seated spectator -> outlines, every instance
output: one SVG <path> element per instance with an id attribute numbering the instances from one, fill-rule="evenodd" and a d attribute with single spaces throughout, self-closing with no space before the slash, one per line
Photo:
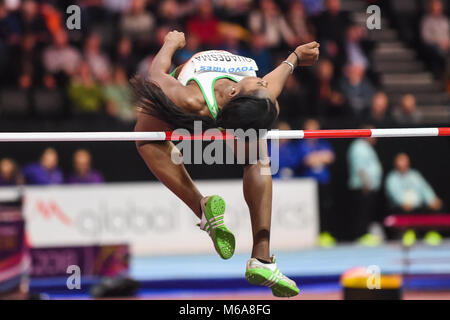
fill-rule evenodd
<path id="1" fill-rule="evenodd" d="M 213 6 L 210 0 L 199 0 L 198 5 L 197 14 L 192 17 L 187 21 L 187 25 L 186 29 L 189 34 L 196 34 L 200 41 L 201 45 L 211 48 L 215 48 L 220 44 L 222 40 L 219 35 L 218 30 L 218 26 L 219 22 L 218 18 L 214 15 Z"/>
<path id="2" fill-rule="evenodd" d="M 9 62 L 11 70 L 11 74 L 14 74 L 16 78 L 14 80 L 20 83 L 20 78 L 25 75 L 29 75 L 31 83 L 39 83 L 40 79 L 42 75 L 42 66 L 40 62 L 40 53 L 38 49 L 36 40 L 36 36 L 32 34 L 23 34 L 20 46 L 15 46 L 11 52 L 11 58 Z"/>
<path id="3" fill-rule="evenodd" d="M 110 66 L 110 62 L 108 58 L 101 50 L 101 39 L 99 35 L 95 33 L 93 33 L 86 39 L 84 49 L 84 59 L 89 65 L 92 71 L 93 76 L 99 81 L 102 82 L 106 81 L 109 75 Z"/>
<path id="4" fill-rule="evenodd" d="M 45 21 L 39 11 L 39 5 L 37 1 L 33 0 L 26 0 L 22 2 L 19 15 L 19 17 L 21 34 L 31 34 L 35 37 L 36 41 L 41 43 L 47 40 L 48 34 L 48 30 Z"/>
<path id="5" fill-rule="evenodd" d="M 367 116 L 365 122 L 370 124 L 376 127 L 389 127 L 391 124 L 389 112 L 389 101 L 387 96 L 384 92 L 380 91 L 374 95 L 372 99 L 372 103 Z"/>
<path id="6" fill-rule="evenodd" d="M 375 235 L 368 233 L 369 226 L 376 218 L 376 212 L 379 193 L 381 186 L 383 170 L 380 160 L 374 147 L 377 141 L 377 138 L 366 138 L 364 139 L 355 139 L 351 144 L 348 150 L 347 156 L 349 169 L 349 187 L 351 194 L 351 207 L 352 219 L 356 234 L 359 238 L 359 243 L 369 246 L 375 246 L 379 244 L 381 240 Z M 365 129 L 371 129 L 372 127 L 366 126 Z"/>
<path id="7" fill-rule="evenodd" d="M 441 66 L 445 65 L 447 58 L 450 52 L 450 19 L 444 15 L 442 1 L 440 0 L 430 0 L 429 5 L 429 13 L 423 18 L 421 26 L 421 32 L 422 38 L 428 48 L 430 55 L 428 61 L 430 62 L 434 72 L 439 77 L 445 69 Z"/>
<path id="8" fill-rule="evenodd" d="M 119 65 L 127 72 L 127 76 L 130 77 L 133 75 L 136 70 L 137 58 L 134 53 L 132 41 L 126 37 L 122 37 L 118 43 L 117 46 L 114 59 L 115 65 Z"/>
<path id="9" fill-rule="evenodd" d="M 135 107 L 132 100 L 132 91 L 129 85 L 127 76 L 124 70 L 120 67 L 116 67 L 113 72 L 112 78 L 110 83 L 106 84 L 104 88 L 104 95 L 106 102 L 106 109 L 108 113 L 112 116 L 117 118 L 125 122 L 129 122 L 134 121 L 136 116 Z"/>
<path id="10" fill-rule="evenodd" d="M 259 9 L 250 12 L 248 23 L 250 30 L 255 34 L 264 33 L 269 48 L 280 48 L 283 44 L 287 44 L 291 47 L 297 46 L 295 35 L 291 29 L 276 3 L 272 0 L 259 0 Z"/>
<path id="11" fill-rule="evenodd" d="M 315 109 L 313 113 L 321 117 L 326 116 L 330 116 L 341 115 L 345 113 L 345 98 L 339 90 L 339 86 L 334 79 L 334 67 L 330 60 L 325 59 L 321 59 L 315 69 L 316 75 L 316 81 L 311 82 L 312 87 L 310 91 L 312 96 L 311 102 L 315 105 Z"/>
<path id="12" fill-rule="evenodd" d="M 405 153 L 398 153 L 394 160 L 394 170 L 389 173 L 386 179 L 386 191 L 394 211 L 409 212 L 435 211 L 442 209 L 442 202 L 436 195 L 432 188 L 418 171 L 410 168 L 410 157 Z"/>
<path id="13" fill-rule="evenodd" d="M 115 13 L 119 13 L 123 12 L 127 10 L 129 5 L 129 0 L 102 0 L 102 2 L 105 8 L 110 11 Z"/>
<path id="14" fill-rule="evenodd" d="M 342 92 L 344 93 L 347 99 L 350 108 L 354 116 L 361 118 L 368 108 L 370 108 L 371 103 L 374 92 L 374 88 L 369 79 L 365 75 L 365 70 L 364 66 L 356 64 L 357 65 L 349 65 L 345 67 L 344 73 L 344 77 L 341 79 L 340 84 Z"/>
<path id="15" fill-rule="evenodd" d="M 162 25 L 161 24 L 169 26 L 171 30 L 183 30 L 183 27 L 181 23 L 186 15 L 191 14 L 195 9 L 195 2 L 189 1 L 181 3 L 174 0 L 164 0 L 160 2 L 158 9 L 158 24 Z"/>
<path id="16" fill-rule="evenodd" d="M 148 76 L 148 71 L 151 64 L 155 56 L 154 54 L 150 54 L 145 57 L 138 63 L 136 73 L 144 79 L 146 79 Z"/>
<path id="17" fill-rule="evenodd" d="M 11 186 L 23 184 L 23 178 L 17 165 L 13 160 L 8 158 L 5 158 L 0 160 L 0 186 Z"/>
<path id="18" fill-rule="evenodd" d="M 322 13 L 324 6 L 324 0 L 301 0 L 301 1 L 305 8 L 305 10 L 308 16 L 316 16 Z"/>
<path id="19" fill-rule="evenodd" d="M 395 121 L 399 124 L 403 125 L 416 124 L 421 124 L 423 121 L 423 113 L 417 109 L 415 96 L 411 94 L 406 94 L 402 96 L 400 104 L 394 111 L 394 115 Z"/>
<path id="20" fill-rule="evenodd" d="M 189 60 L 194 54 L 200 51 L 202 51 L 200 48 L 201 43 L 200 42 L 200 38 L 195 33 L 193 34 L 187 34 L 186 37 L 186 46 L 175 53 L 174 60 L 174 65 L 177 66 L 183 64 Z"/>
<path id="21" fill-rule="evenodd" d="M 62 30 L 55 34 L 53 38 L 53 44 L 45 49 L 43 53 L 43 63 L 46 70 L 51 73 L 56 73 L 63 72 L 68 75 L 74 74 L 76 70 L 78 70 L 79 65 L 81 62 L 81 55 L 78 50 L 70 45 L 68 41 L 68 37 L 66 31 Z"/>
<path id="22" fill-rule="evenodd" d="M 356 65 L 360 65 L 367 69 L 369 65 L 369 61 L 366 56 L 361 45 L 361 41 L 364 34 L 364 29 L 358 25 L 351 25 L 346 32 L 346 46 L 347 64 Z"/>
<path id="23" fill-rule="evenodd" d="M 305 13 L 303 5 L 301 1 L 292 1 L 287 16 L 288 22 L 295 36 L 297 45 L 311 42 L 315 40 L 313 35 L 312 28 Z"/>
<path id="24" fill-rule="evenodd" d="M 120 28 L 122 35 L 128 37 L 134 41 L 142 42 L 146 43 L 147 39 L 151 39 L 156 23 L 154 16 L 150 12 L 146 11 L 146 0 L 131 0 L 130 3 L 129 8 L 122 16 L 120 23 Z"/>
<path id="25" fill-rule="evenodd" d="M 386 193 L 391 205 L 392 212 L 399 213 L 421 213 L 440 210 L 443 206 L 442 202 L 436 195 L 433 189 L 418 171 L 410 168 L 410 157 L 405 153 L 398 153 L 394 160 L 394 169 L 387 176 L 385 184 Z M 438 244 L 441 240 L 441 236 L 433 231 L 429 231 L 425 237 L 425 241 L 429 244 Z M 415 232 L 409 229 L 404 235 L 403 240 L 406 245 L 412 244 L 415 240 Z"/>
<path id="26" fill-rule="evenodd" d="M 242 26 L 245 26 L 247 22 L 247 18 L 252 5 L 252 1 L 246 0 L 215 0 L 214 4 L 215 4 L 217 11 L 218 16 L 221 21 L 225 21 L 238 24 Z"/>
<path id="27" fill-rule="evenodd" d="M 63 175 L 62 171 L 58 168 L 58 155 L 55 149 L 51 148 L 46 148 L 41 156 L 40 161 L 36 163 L 32 163 L 25 166 L 22 171 L 26 183 L 32 185 L 42 185 L 59 184 L 63 183 Z"/>
<path id="28" fill-rule="evenodd" d="M 102 174 L 96 170 L 92 169 L 92 157 L 88 150 L 83 149 L 79 149 L 74 153 L 73 158 L 73 164 L 74 172 L 70 175 L 68 179 L 68 183 L 73 184 L 80 184 L 82 183 L 87 184 L 100 183 L 104 182 Z"/>
<path id="29" fill-rule="evenodd" d="M 296 173 L 296 170 L 299 164 L 298 145 L 298 140 L 290 139 L 281 139 L 277 142 L 279 143 L 278 155 L 279 157 L 278 162 L 278 172 L 273 175 L 274 178 L 288 179 L 294 177 Z M 286 122 L 279 122 L 276 128 L 279 130 L 291 130 L 291 126 Z M 270 154 L 271 158 L 274 159 L 272 154 Z M 269 147 L 269 152 L 271 151 L 271 147 Z"/>
<path id="30" fill-rule="evenodd" d="M 324 139 L 306 139 L 300 141 L 298 145 L 299 167 L 300 176 L 312 178 L 318 182 L 319 195 L 320 227 L 319 245 L 323 247 L 330 247 L 336 244 L 336 240 L 330 233 L 334 224 L 333 209 L 333 202 L 331 186 L 331 175 L 328 167 L 335 161 L 335 155 L 332 147 L 328 141 Z M 319 130 L 320 126 L 318 121 L 314 119 L 310 119 L 305 122 L 304 130 Z"/>
<path id="31" fill-rule="evenodd" d="M 271 52 L 268 48 L 267 40 L 264 34 L 260 33 L 251 35 L 250 39 L 250 43 L 249 50 L 243 55 L 254 59 L 258 67 L 258 73 L 257 71 L 259 77 L 263 77 L 273 69 L 272 58 Z"/>
<path id="32" fill-rule="evenodd" d="M 104 101 L 103 91 L 101 86 L 94 79 L 89 65 L 84 61 L 80 66 L 77 74 L 71 80 L 68 90 L 68 96 L 74 108 L 74 112 L 79 114 L 88 113 L 97 113 L 101 111 Z"/>
<path id="33" fill-rule="evenodd" d="M 2 50 L 0 50 L 0 54 L 5 55 L 0 57 L 4 61 L 0 61 L 1 62 L 6 62 L 6 51 L 8 50 L 8 46 L 13 46 L 20 45 L 21 41 L 21 34 L 19 18 L 15 13 L 13 8 L 11 8 L 11 4 L 8 5 L 5 1 L 0 1 L 0 46 Z M 17 7 L 20 3 L 16 3 Z"/>
<path id="34" fill-rule="evenodd" d="M 287 80 L 285 84 L 284 88 L 281 94 L 278 98 L 280 109 L 279 119 L 282 120 L 291 121 L 307 114 L 308 108 L 306 96 L 304 90 L 297 80 L 294 75 L 290 75 Z"/>
<path id="35" fill-rule="evenodd" d="M 345 36 L 347 28 L 350 23 L 348 13 L 341 10 L 341 0 L 325 0 L 325 5 L 326 9 L 318 16 L 314 20 L 317 33 L 318 42 L 321 42 L 321 56 L 330 59 L 335 66 L 337 74 L 340 74 L 341 69 L 345 64 L 347 60 L 345 42 Z"/>
<path id="36" fill-rule="evenodd" d="M 57 8 L 56 3 L 52 4 L 53 3 L 41 3 L 40 7 L 40 11 L 47 27 L 50 33 L 52 34 L 56 34 L 56 33 L 61 31 L 65 27 L 63 19 L 63 15 L 61 11 Z"/>
<path id="37" fill-rule="evenodd" d="M 219 48 L 226 51 L 230 52 L 234 54 L 244 56 L 246 53 L 241 43 L 248 38 L 248 31 L 242 27 L 236 24 L 231 24 L 227 22 L 220 22 L 218 25 L 218 32 L 222 40 L 222 43 Z"/>

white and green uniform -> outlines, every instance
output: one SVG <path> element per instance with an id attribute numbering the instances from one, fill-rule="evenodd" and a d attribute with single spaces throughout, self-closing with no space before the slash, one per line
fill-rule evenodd
<path id="1" fill-rule="evenodd" d="M 185 86 L 191 81 L 195 81 L 200 88 L 210 111 L 215 119 L 219 110 L 215 97 L 214 88 L 215 82 L 219 79 L 227 78 L 237 82 L 248 76 L 256 76 L 256 72 L 258 68 L 254 60 L 250 58 L 237 55 L 221 50 L 210 50 L 197 53 L 184 64 L 178 76 L 178 80 Z"/>

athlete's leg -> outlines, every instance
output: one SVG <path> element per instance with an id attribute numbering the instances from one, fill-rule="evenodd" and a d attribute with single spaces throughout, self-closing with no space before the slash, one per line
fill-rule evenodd
<path id="1" fill-rule="evenodd" d="M 255 285 L 261 285 L 270 287 L 274 295 L 278 297 L 291 297 L 297 295 L 299 291 L 296 283 L 281 273 L 281 271 L 277 268 L 276 261 L 270 257 L 270 235 L 272 203 L 272 177 L 270 173 L 270 167 L 268 159 L 267 145 L 267 141 L 260 141 L 259 146 L 259 160 L 253 164 L 247 164 L 244 168 L 244 196 L 250 210 L 253 238 L 252 258 L 247 261 L 246 272 L 245 276 L 248 282 Z"/>
<path id="2" fill-rule="evenodd" d="M 243 183 L 244 197 L 249 208 L 252 228 L 253 240 L 252 258 L 257 258 L 270 261 L 270 232 L 271 222 L 272 200 L 272 176 L 266 171 L 271 171 L 267 160 L 261 159 L 253 164 L 248 164 L 244 166 Z M 267 143 L 260 143 L 263 153 L 259 155 L 267 156 Z"/>
<path id="3" fill-rule="evenodd" d="M 171 153 L 175 147 L 173 143 L 169 141 L 154 142 L 140 141 L 136 142 L 140 154 L 146 163 L 148 167 L 157 178 L 179 198 L 201 219 L 201 207 L 200 202 L 203 197 L 195 185 L 187 171 L 183 163 L 179 164 L 174 163 L 171 158 Z M 135 131 L 146 131 L 169 130 L 162 122 L 149 115 L 139 112 Z"/>
<path id="4" fill-rule="evenodd" d="M 218 254 L 224 259 L 228 259 L 233 256 L 235 247 L 235 240 L 234 236 L 227 228 L 224 223 L 225 203 L 223 199 L 218 196 L 214 196 L 203 199 L 204 198 L 195 185 L 183 164 L 177 164 L 173 162 L 171 156 L 172 152 L 179 152 L 171 141 L 165 141 L 163 142 L 137 142 L 137 146 L 140 153 L 149 168 L 155 176 L 179 198 L 188 205 L 201 221 L 200 226 L 203 230 L 207 231 L 211 238 Z M 153 117 L 139 112 L 135 130 L 140 131 L 171 130 L 164 123 Z"/>

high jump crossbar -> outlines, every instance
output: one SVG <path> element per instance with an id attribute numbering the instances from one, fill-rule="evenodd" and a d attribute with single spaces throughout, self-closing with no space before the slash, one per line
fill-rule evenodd
<path id="1" fill-rule="evenodd" d="M 235 139 L 235 136 L 224 131 L 220 134 L 208 133 L 184 135 L 169 131 L 163 131 L 159 132 L 0 132 L 0 142 L 38 142 L 51 141 L 58 142 L 81 141 L 170 141 L 193 140 L 206 140 L 204 141 Z M 378 129 L 349 129 L 327 130 L 272 130 L 263 135 L 262 139 L 306 139 L 329 138 L 354 138 L 423 137 L 450 136 L 450 127 L 444 128 L 400 128 Z"/>

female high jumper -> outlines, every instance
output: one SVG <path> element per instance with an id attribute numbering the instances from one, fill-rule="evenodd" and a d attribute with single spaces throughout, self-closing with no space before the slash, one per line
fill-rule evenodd
<path id="1" fill-rule="evenodd" d="M 197 53 L 188 61 L 169 74 L 173 56 L 177 50 L 185 47 L 185 37 L 182 32 L 172 31 L 167 34 L 163 45 L 151 63 L 147 79 L 135 78 L 131 80 L 138 99 L 138 113 L 135 131 L 169 131 L 181 128 L 193 131 L 195 121 L 201 121 L 203 130 L 212 128 L 233 129 L 270 129 L 280 112 L 277 100 L 288 77 L 297 66 L 310 66 L 319 59 L 319 43 L 313 42 L 299 46 L 274 70 L 262 78 L 256 77 L 257 66 L 254 60 L 224 51 L 211 50 Z M 222 198 L 216 195 L 205 197 L 198 190 L 183 164 L 173 162 L 171 157 L 172 151 L 177 152 L 175 145 L 169 141 L 138 141 L 137 146 L 140 154 L 154 175 L 192 210 L 200 220 L 200 228 L 209 233 L 218 254 L 224 259 L 230 259 L 234 252 L 235 240 L 233 235 L 224 224 L 225 203 Z M 251 257 L 247 263 L 245 277 L 251 284 L 269 286 L 275 296 L 288 297 L 297 295 L 299 290 L 295 282 L 283 275 L 277 267 L 269 248 L 272 202 L 272 176 L 260 173 L 269 164 L 262 161 L 253 161 L 245 164 L 243 174 L 243 193 L 250 212 L 253 238 L 253 247 Z M 264 151 L 267 155 L 267 145 L 263 146 Z"/>

